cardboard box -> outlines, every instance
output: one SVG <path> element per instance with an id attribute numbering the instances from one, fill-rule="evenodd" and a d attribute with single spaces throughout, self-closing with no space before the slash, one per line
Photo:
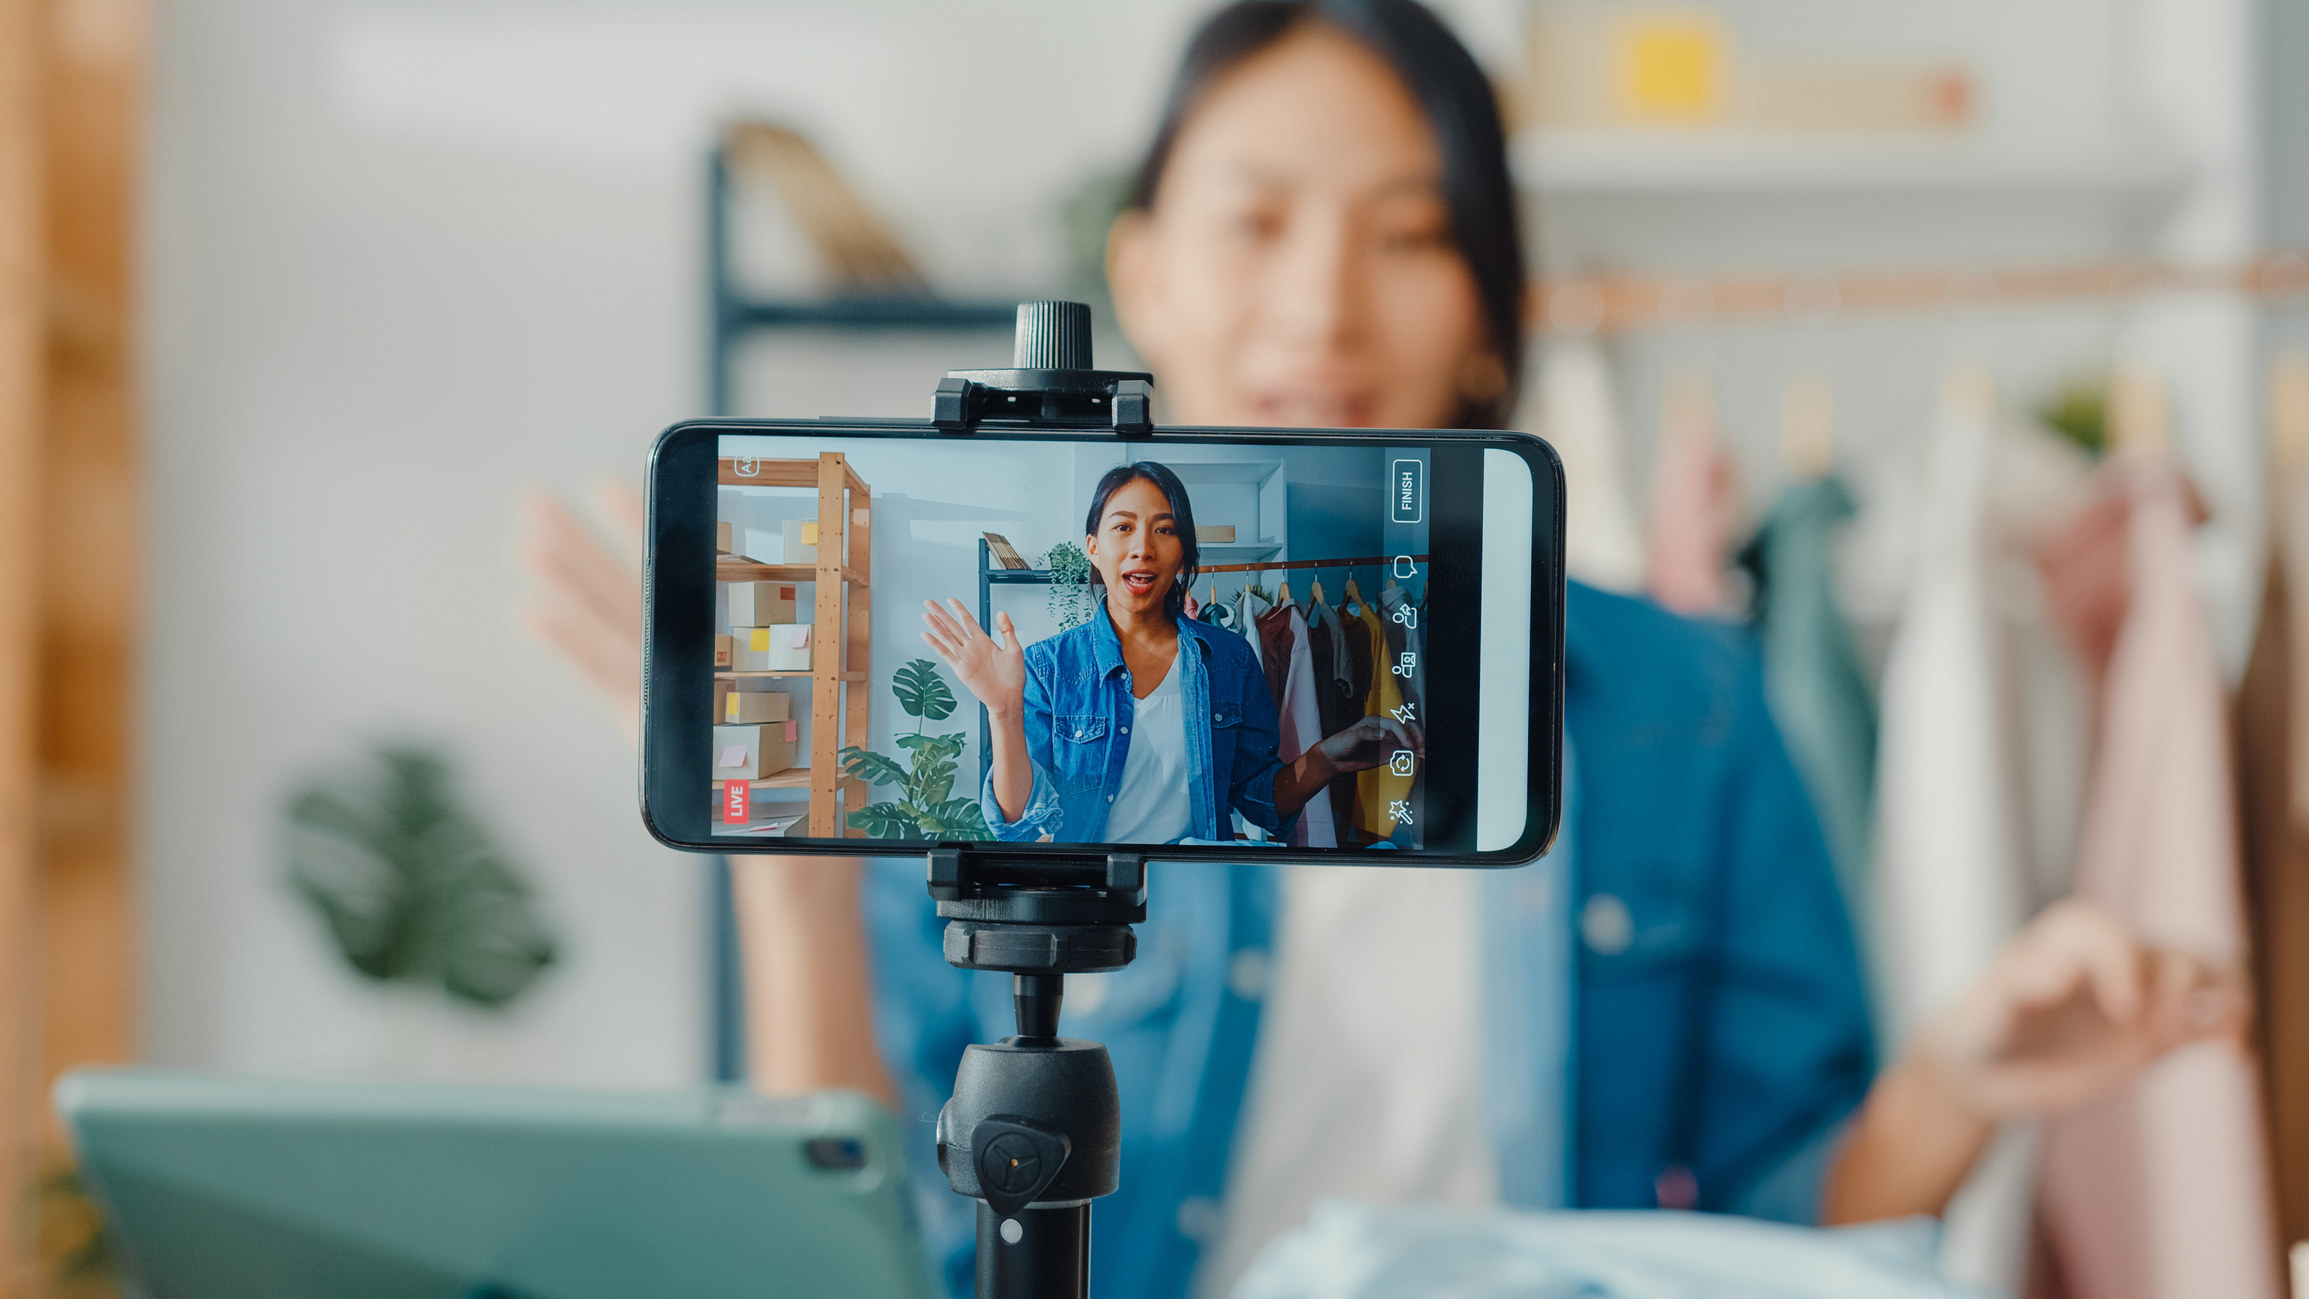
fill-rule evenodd
<path id="1" fill-rule="evenodd" d="M 734 663 L 734 637 L 729 635 L 716 635 L 715 640 L 715 654 L 714 665 L 717 670 L 730 670 Z"/>
<path id="2" fill-rule="evenodd" d="M 785 693 L 770 690 L 760 691 L 731 690 L 723 696 L 715 717 L 718 724 L 749 725 L 785 722 L 791 718 L 790 697 Z"/>
<path id="3" fill-rule="evenodd" d="M 808 624 L 784 624 L 775 626 L 734 629 L 733 663 L 737 671 L 810 671 L 812 627 Z"/>
<path id="4" fill-rule="evenodd" d="M 717 531 L 716 549 L 718 555 L 733 555 L 733 525 L 726 521 L 718 521 L 716 525 Z"/>
<path id="5" fill-rule="evenodd" d="M 750 781 L 764 779 L 791 768 L 799 745 L 799 721 L 789 721 L 760 725 L 715 725 L 713 729 L 712 776 L 717 781 Z"/>
<path id="6" fill-rule="evenodd" d="M 777 529 L 741 526 L 736 529 L 739 555 L 754 562 L 768 564 L 784 563 L 781 534 Z"/>
<path id="7" fill-rule="evenodd" d="M 785 557 L 781 562 L 788 564 L 815 564 L 818 560 L 819 528 L 817 521 L 790 519 L 783 522 L 781 541 Z"/>
<path id="8" fill-rule="evenodd" d="M 1236 539 L 1236 529 L 1234 525 L 1208 525 L 1195 527 L 1196 539 L 1199 544 L 1233 544 Z"/>
<path id="9" fill-rule="evenodd" d="M 727 587 L 729 625 L 735 628 L 752 628 L 797 622 L 798 588 L 796 584 L 762 581 L 730 582 Z"/>

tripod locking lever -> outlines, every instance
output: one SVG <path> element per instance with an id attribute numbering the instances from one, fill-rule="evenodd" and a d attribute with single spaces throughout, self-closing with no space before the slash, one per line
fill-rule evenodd
<path id="1" fill-rule="evenodd" d="M 972 1128 L 971 1139 L 982 1197 L 999 1214 L 1009 1218 L 1033 1202 L 1056 1179 L 1072 1150 L 1066 1133 L 1018 1115 L 993 1115 L 981 1120 Z"/>

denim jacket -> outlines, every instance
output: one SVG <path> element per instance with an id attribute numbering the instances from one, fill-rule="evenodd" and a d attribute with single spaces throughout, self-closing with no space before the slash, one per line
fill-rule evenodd
<path id="1" fill-rule="evenodd" d="M 1086 623 L 1025 648 L 1024 724 L 1034 781 L 1027 805 L 1017 820 L 1005 820 L 989 772 L 981 793 L 985 819 L 998 839 L 1101 843 L 1126 760 L 1136 701 L 1117 633 L 1102 608 Z M 1208 723 L 1187 726 L 1188 790 L 1192 808 L 1190 838 L 1207 841 L 1233 838 L 1229 811 L 1240 811 L 1249 822 L 1278 835 L 1289 827 L 1273 806 L 1273 785 L 1278 769 L 1279 716 L 1260 665 L 1242 636 L 1181 618 L 1178 659 L 1184 716 Z"/>
<path id="2" fill-rule="evenodd" d="M 1548 859 L 1485 879 L 1485 1091 L 1505 1202 L 1526 1207 L 1636 1208 L 1672 1203 L 1788 1221 L 1812 1221 L 1822 1176 L 1872 1073 L 1870 1025 L 1850 926 L 1817 822 L 1767 710 L 1753 648 L 1740 633 L 1574 584 L 1568 599 L 1566 725 L 1574 756 L 1563 831 Z M 1266 865 L 1163 862 L 1149 865 L 1149 911 L 1134 964 L 1112 974 L 1068 979 L 1066 1032 L 1109 1045 L 1122 1099 L 1123 1183 L 1093 1214 L 1093 1293 L 1101 1299 L 1178 1299 L 1219 1219 L 1266 988 L 1280 897 Z M 970 1293 L 974 1236 L 973 1205 L 950 1192 L 933 1159 L 935 1115 L 949 1094 L 963 1047 L 1012 1032 L 1011 980 L 948 967 L 918 858 L 872 861 L 863 900 L 873 959 L 877 1035 L 900 1093 L 926 1232 L 954 1295 Z"/>

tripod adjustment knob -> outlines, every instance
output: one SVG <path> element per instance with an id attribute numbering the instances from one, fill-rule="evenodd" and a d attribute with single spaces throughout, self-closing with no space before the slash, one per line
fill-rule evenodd
<path id="1" fill-rule="evenodd" d="M 1065 1133 L 1017 1115 L 993 1115 L 981 1120 L 971 1131 L 971 1146 L 982 1196 L 997 1213 L 1009 1217 L 1033 1202 L 1056 1179 L 1071 1152 L 1071 1142 Z"/>
<path id="2" fill-rule="evenodd" d="M 1014 365 L 1020 369 L 1091 371 L 1092 367 L 1091 311 L 1087 304 L 1063 301 L 1031 301 L 1018 304 L 1014 345 Z"/>

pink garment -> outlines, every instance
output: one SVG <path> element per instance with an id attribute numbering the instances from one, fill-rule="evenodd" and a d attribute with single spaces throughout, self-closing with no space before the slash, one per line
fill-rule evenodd
<path id="1" fill-rule="evenodd" d="M 1287 766 L 1326 737 L 1322 730 L 1307 623 L 1297 604 L 1286 604 L 1260 616 L 1258 621 L 1261 632 L 1281 623 L 1288 645 L 1279 710 L 1280 735 L 1277 756 Z M 1308 801 L 1288 837 L 1292 847 L 1329 848 L 1339 846 L 1329 798 L 1317 797 Z"/>
<path id="2" fill-rule="evenodd" d="M 2112 911 L 2151 942 L 2184 948 L 2214 962 L 2242 966 L 2247 944 L 2225 694 L 2190 556 L 2193 498 L 2176 468 L 2162 456 L 2111 462 L 2109 495 L 2087 507 L 2039 553 L 2054 609 L 2100 679 L 2097 743 L 2076 872 L 2076 895 Z M 2279 1293 L 2259 1086 L 2253 1065 L 2222 1045 L 2204 1043 L 2177 1051 L 2111 1097 L 2045 1125 L 2040 1205 L 2049 1253 L 2068 1299 L 2276 1299 Z"/>
<path id="3" fill-rule="evenodd" d="M 1687 615 L 1712 616 L 1730 613 L 1726 575 L 1738 513 L 1737 477 L 1730 456 L 1714 435 L 1711 415 L 1702 407 L 1673 411 L 1664 425 L 1653 476 L 1647 531 L 1647 588 L 1661 605 Z"/>

